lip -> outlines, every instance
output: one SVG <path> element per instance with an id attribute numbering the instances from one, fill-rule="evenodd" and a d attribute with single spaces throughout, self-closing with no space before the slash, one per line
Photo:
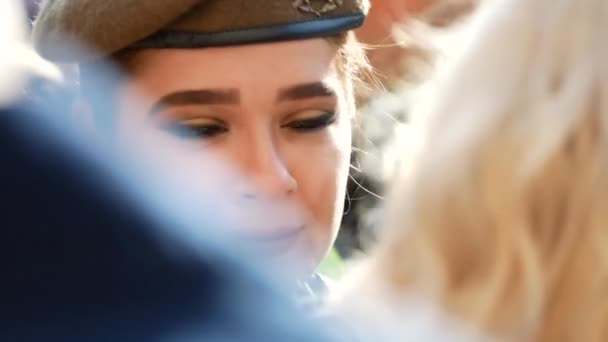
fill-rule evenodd
<path id="1" fill-rule="evenodd" d="M 289 251 L 296 243 L 301 234 L 306 229 L 305 224 L 300 226 L 276 229 L 269 232 L 257 233 L 251 233 L 243 234 L 246 236 L 241 236 L 240 240 L 249 246 L 251 246 L 256 253 L 270 256 L 283 254 Z"/>
<path id="2" fill-rule="evenodd" d="M 286 228 L 286 227 L 271 230 L 268 232 L 258 232 L 262 230 L 251 229 L 246 231 L 254 233 L 248 233 L 244 235 L 244 240 L 261 243 L 268 242 L 279 242 L 292 239 L 305 229 L 304 225 L 299 226 L 291 227 Z"/>

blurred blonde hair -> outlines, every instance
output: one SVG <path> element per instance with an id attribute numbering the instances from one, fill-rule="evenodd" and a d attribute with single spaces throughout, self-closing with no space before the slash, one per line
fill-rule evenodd
<path id="1" fill-rule="evenodd" d="M 479 327 L 486 335 L 508 340 L 561 341 L 608 341 L 608 45 L 605 38 L 608 31 L 608 2 L 603 0 L 495 0 L 482 3 L 463 36 L 462 49 L 442 67 L 431 85 L 432 92 L 420 114 L 424 121 L 420 147 L 410 161 L 403 151 L 403 162 L 387 202 L 387 233 L 371 260 L 371 273 L 366 276 L 400 294 L 420 294 L 440 305 L 448 314 Z"/>
<path id="2" fill-rule="evenodd" d="M 27 81 L 31 76 L 40 77 L 55 82 L 62 82 L 62 76 L 58 68 L 42 58 L 35 53 L 29 44 L 25 13 L 22 2 L 17 0 L 1 0 L 0 5 L 0 99 L 0 105 L 5 105 L 14 101 L 20 98 L 24 95 Z"/>

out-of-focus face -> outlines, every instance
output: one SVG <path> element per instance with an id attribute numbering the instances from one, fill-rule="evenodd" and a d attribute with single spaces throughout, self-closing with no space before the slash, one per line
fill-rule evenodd
<path id="1" fill-rule="evenodd" d="M 402 23 L 410 15 L 415 15 L 436 1 L 437 0 L 374 0 L 372 6 L 363 26 L 356 30 L 357 37 L 362 42 L 368 44 L 378 44 L 390 42 L 391 34 L 394 25 Z"/>
<path id="2" fill-rule="evenodd" d="M 122 86 L 119 93 L 118 136 L 125 141 L 132 139 L 132 133 L 140 123 L 185 141 L 200 156 L 216 156 L 225 161 L 244 178 L 234 178 L 212 172 L 201 162 L 190 182 L 206 182 L 221 187 L 222 194 L 216 200 L 218 207 L 232 223 L 230 233 L 288 267 L 300 265 L 302 272 L 311 272 L 334 242 L 341 218 L 351 151 L 351 118 L 354 113 L 350 90 L 335 64 L 337 48 L 323 38 L 300 41 L 200 49 L 154 49 L 137 51 L 127 62 L 130 78 Z M 145 96 L 136 111 L 129 103 L 129 97 L 136 88 Z"/>
<path id="3" fill-rule="evenodd" d="M 355 31 L 358 40 L 363 43 L 371 45 L 373 48 L 367 50 L 367 56 L 370 63 L 383 80 L 386 76 L 389 80 L 396 77 L 400 77 L 403 71 L 404 59 L 407 59 L 407 50 L 403 48 L 403 44 L 398 44 L 393 34 L 394 30 L 404 24 L 409 17 L 418 15 L 429 6 L 437 2 L 437 0 L 373 0 L 373 5 L 363 25 Z"/>

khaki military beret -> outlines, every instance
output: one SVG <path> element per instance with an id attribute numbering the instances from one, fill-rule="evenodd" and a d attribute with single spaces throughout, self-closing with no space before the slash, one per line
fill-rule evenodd
<path id="1" fill-rule="evenodd" d="M 104 57 L 128 48 L 193 48 L 300 39 L 327 36 L 355 28 L 361 25 L 369 8 L 369 0 L 46 0 L 41 6 L 40 14 L 34 22 L 33 42 L 36 49 L 44 58 L 60 62 L 83 62 Z M 76 53 L 74 49 L 67 49 L 66 44 L 77 43 L 87 47 L 87 53 Z"/>

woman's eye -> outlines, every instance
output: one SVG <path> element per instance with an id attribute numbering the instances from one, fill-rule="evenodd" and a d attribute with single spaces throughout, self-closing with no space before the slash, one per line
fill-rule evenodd
<path id="1" fill-rule="evenodd" d="M 186 121 L 171 123 L 165 126 L 165 130 L 169 131 L 172 134 L 180 138 L 187 139 L 209 139 L 220 135 L 227 132 L 228 130 L 224 124 L 207 120 L 204 122 L 198 122 L 194 120 L 192 122 Z"/>
<path id="2" fill-rule="evenodd" d="M 294 119 L 283 125 L 284 128 L 288 128 L 294 130 L 304 132 L 310 132 L 320 130 L 325 128 L 336 122 L 336 114 L 332 112 L 326 112 L 322 114 L 317 116 L 298 119 Z"/>

